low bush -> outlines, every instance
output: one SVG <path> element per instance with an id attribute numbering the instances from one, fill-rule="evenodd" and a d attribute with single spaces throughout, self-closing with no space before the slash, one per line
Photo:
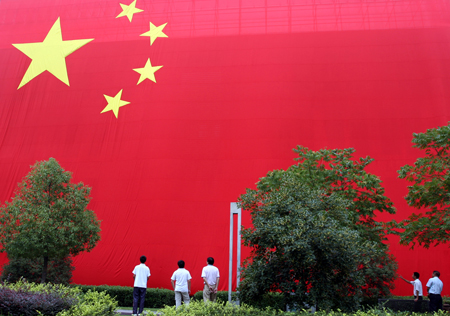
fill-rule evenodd
<path id="1" fill-rule="evenodd" d="M 79 290 L 60 285 L 46 284 L 40 284 L 28 283 L 20 280 L 16 283 L 7 283 L 0 285 L 0 313 L 4 315 L 22 315 L 26 316 L 43 315 L 53 316 L 64 310 L 69 308 L 78 303 L 78 298 Z"/>
<path id="2" fill-rule="evenodd" d="M 413 298 L 409 299 L 394 299 L 390 298 L 388 299 L 381 299 L 379 300 L 379 304 L 380 308 L 387 308 L 395 312 L 402 311 L 400 312 L 406 311 L 410 311 L 410 312 L 414 311 L 415 305 Z M 429 309 L 429 301 L 425 299 L 419 303 L 420 309 L 418 309 L 422 312 L 427 312 Z"/>
<path id="3" fill-rule="evenodd" d="M 262 309 L 269 307 L 279 310 L 285 310 L 286 306 L 286 304 L 282 293 L 276 292 L 270 292 L 262 295 L 260 299 L 252 301 L 243 301 L 243 303 Z"/>
<path id="4" fill-rule="evenodd" d="M 198 300 L 193 300 L 189 306 L 183 305 L 177 310 L 174 306 L 168 306 L 158 311 L 157 315 L 170 316 L 201 316 L 205 315 L 216 316 L 222 315 L 245 316 L 243 315 L 274 316 L 280 315 L 289 316 L 310 316 L 311 312 L 308 310 L 303 310 L 295 312 L 284 312 L 280 310 L 269 307 L 262 309 L 244 304 L 236 306 L 227 302 L 210 303 L 206 304 Z M 370 308 L 349 313 L 345 313 L 341 311 L 318 311 L 313 315 L 318 316 L 409 316 L 413 315 L 430 316 L 445 316 L 447 312 L 441 311 L 434 314 L 427 313 L 419 314 L 408 312 L 394 312 L 388 309 Z"/>
<path id="5" fill-rule="evenodd" d="M 107 293 L 88 290 L 84 294 L 80 288 L 47 283 L 43 284 L 29 283 L 23 280 L 13 283 L 8 283 L 0 284 L 0 315 L 17 316 L 33 316 L 37 315 L 44 316 L 109 316 L 115 315 L 115 311 L 118 305 L 116 300 Z"/>
<path id="6" fill-rule="evenodd" d="M 58 316 L 111 316 L 115 315 L 115 311 L 118 306 L 117 301 L 105 292 L 97 292 L 89 290 L 89 291 L 80 297 L 78 304 L 72 306 L 70 309 L 62 311 L 56 315 Z"/>
<path id="7" fill-rule="evenodd" d="M 178 310 L 173 306 L 167 306 L 158 312 L 159 315 L 170 316 L 189 316 L 194 315 L 199 316 L 208 315 L 212 316 L 233 315 L 237 316 L 252 315 L 264 316 L 287 315 L 296 315 L 293 313 L 288 313 L 278 310 L 270 308 L 263 309 L 259 309 L 255 307 L 244 304 L 237 306 L 228 302 L 224 303 L 219 300 L 215 303 L 210 302 L 206 304 L 202 301 L 195 299 L 188 305 L 190 306 L 182 305 Z"/>
<path id="8" fill-rule="evenodd" d="M 247 305 L 262 309 L 269 307 L 279 310 L 284 310 L 285 306 L 282 294 L 277 292 L 270 292 L 272 293 L 267 293 L 262 296 L 259 300 L 252 302 L 241 302 Z M 225 304 L 228 300 L 228 291 L 217 291 L 217 300 Z M 198 291 L 193 295 L 193 299 L 201 301 L 203 300 L 203 291 Z M 232 292 L 232 301 L 238 300 L 238 295 L 236 292 Z"/>
<path id="9" fill-rule="evenodd" d="M 218 300 L 222 302 L 227 302 L 228 300 L 228 291 L 218 291 L 217 294 L 217 300 Z M 198 291 L 193 295 L 193 299 L 201 301 L 203 301 L 203 291 Z M 233 292 L 233 299 L 235 299 L 234 294 L 235 296 L 235 292 Z"/>
<path id="10" fill-rule="evenodd" d="M 111 286 L 103 285 L 99 286 L 79 285 L 75 285 L 73 286 L 80 289 L 85 293 L 89 291 L 105 292 L 113 298 L 117 300 L 119 306 L 132 306 L 133 298 L 133 287 L 117 286 Z M 174 293 L 172 290 L 156 288 L 148 288 L 146 294 L 145 303 L 145 307 L 150 308 L 161 308 L 166 305 L 170 306 L 175 305 Z"/>
<path id="11" fill-rule="evenodd" d="M 269 307 L 282 310 L 286 310 L 286 303 L 283 294 L 279 292 L 270 292 L 262 295 L 261 298 L 253 301 L 243 301 L 243 303 L 262 309 Z M 378 298 L 363 297 L 360 306 L 366 309 L 378 306 Z"/>
<path id="12" fill-rule="evenodd" d="M 402 300 L 400 299 L 407 300 L 413 300 L 414 298 L 414 296 L 397 296 L 391 295 L 393 296 L 383 297 L 383 299 L 397 299 Z M 450 304 L 450 297 L 448 296 L 442 296 L 443 302 L 445 304 Z M 423 296 L 424 301 L 425 300 L 428 300 L 428 298 L 427 296 Z"/>

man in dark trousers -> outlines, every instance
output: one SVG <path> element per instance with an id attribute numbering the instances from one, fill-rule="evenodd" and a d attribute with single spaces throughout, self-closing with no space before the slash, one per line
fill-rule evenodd
<path id="1" fill-rule="evenodd" d="M 423 299 L 423 293 L 422 284 L 420 280 L 419 279 L 420 275 L 418 272 L 414 272 L 412 276 L 413 280 L 413 281 L 406 280 L 406 279 L 401 276 L 399 277 L 402 279 L 406 282 L 412 284 L 414 288 L 413 290 L 414 292 L 414 312 L 420 312 Z"/>
<path id="2" fill-rule="evenodd" d="M 134 268 L 133 273 L 134 282 L 133 299 L 133 315 L 137 315 L 142 315 L 144 308 L 144 304 L 146 292 L 147 284 L 148 280 L 150 276 L 150 270 L 145 264 L 146 260 L 146 256 L 141 256 L 140 261 L 141 263 Z M 137 313 L 138 305 L 139 307 L 139 314 Z"/>
<path id="3" fill-rule="evenodd" d="M 443 287 L 443 282 L 439 279 L 440 275 L 440 271 L 433 271 L 433 277 L 428 280 L 427 285 L 426 283 L 428 293 L 429 301 L 429 311 L 432 312 L 436 312 L 443 309 L 443 303 L 442 299 L 441 294 Z"/>

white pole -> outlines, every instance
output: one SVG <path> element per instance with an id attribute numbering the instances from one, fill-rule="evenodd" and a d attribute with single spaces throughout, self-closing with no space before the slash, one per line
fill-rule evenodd
<path id="1" fill-rule="evenodd" d="M 238 219 L 237 238 L 237 276 L 236 285 L 239 286 L 240 276 L 241 249 L 241 209 L 237 207 L 237 203 L 233 202 L 230 205 L 230 242 L 229 251 L 230 249 L 229 258 L 229 284 L 228 297 L 228 301 L 231 302 L 232 286 L 232 281 L 233 259 L 233 245 L 234 223 L 234 214 L 237 214 Z"/>
<path id="2" fill-rule="evenodd" d="M 238 212 L 238 217 L 237 236 L 237 278 L 236 285 L 238 288 L 240 281 L 240 277 L 241 257 L 241 210 L 239 207 Z"/>
<path id="3" fill-rule="evenodd" d="M 233 225 L 234 227 L 233 218 L 233 203 L 231 203 L 230 212 L 230 234 L 229 253 L 229 276 L 228 280 L 229 284 L 228 291 L 228 300 L 231 304 L 232 281 L 232 277 L 233 251 Z"/>

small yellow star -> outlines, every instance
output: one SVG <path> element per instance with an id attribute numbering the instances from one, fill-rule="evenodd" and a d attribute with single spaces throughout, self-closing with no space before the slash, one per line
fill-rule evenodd
<path id="1" fill-rule="evenodd" d="M 150 59 L 148 59 L 144 67 L 142 68 L 132 69 L 135 71 L 139 73 L 140 75 L 140 77 L 137 84 L 139 84 L 146 79 L 148 79 L 156 83 L 156 81 L 154 73 L 158 70 L 164 66 L 152 66 L 151 63 Z"/>
<path id="2" fill-rule="evenodd" d="M 136 7 L 136 1 L 138 0 L 134 0 L 130 5 L 125 5 L 120 3 L 120 7 L 121 6 L 123 11 L 115 18 L 117 18 L 125 16 L 127 16 L 130 22 L 132 21 L 133 15 L 133 14 L 138 13 L 143 11 L 145 11 L 137 8 Z"/>
<path id="3" fill-rule="evenodd" d="M 118 118 L 119 108 L 130 103 L 130 102 L 125 101 L 121 100 L 122 93 L 123 89 L 119 91 L 115 97 L 112 97 L 105 95 L 104 96 L 108 103 L 108 105 L 100 112 L 103 113 L 112 110 L 116 118 Z"/>
<path id="4" fill-rule="evenodd" d="M 93 40 L 94 39 L 84 39 L 63 41 L 60 22 L 60 18 L 58 18 L 46 36 L 43 42 L 16 44 L 11 44 L 26 55 L 32 60 L 28 68 L 19 85 L 18 89 L 25 85 L 31 80 L 45 71 L 49 71 L 53 75 L 64 83 L 69 86 L 69 82 L 65 58 L 72 53 Z"/>
<path id="5" fill-rule="evenodd" d="M 150 30 L 147 32 L 140 35 L 141 36 L 149 36 L 150 38 L 150 45 L 152 45 L 155 40 L 159 37 L 168 37 L 167 35 L 162 32 L 162 31 L 167 24 L 167 23 L 164 24 L 157 27 L 152 23 L 150 21 Z"/>

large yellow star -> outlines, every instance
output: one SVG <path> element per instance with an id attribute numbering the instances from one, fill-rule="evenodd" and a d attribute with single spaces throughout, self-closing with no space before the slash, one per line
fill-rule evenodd
<path id="1" fill-rule="evenodd" d="M 47 70 L 57 78 L 69 86 L 69 82 L 66 65 L 65 58 L 66 57 L 94 39 L 84 39 L 63 41 L 60 23 L 60 18 L 58 18 L 51 28 L 43 42 L 34 43 L 12 44 L 15 47 L 32 59 L 32 60 L 28 68 L 19 85 L 18 89 L 25 85 L 31 80 L 42 73 Z"/>
<path id="2" fill-rule="evenodd" d="M 132 69 L 135 71 L 139 73 L 140 75 L 140 77 L 137 84 L 139 84 L 146 79 L 148 79 L 156 83 L 156 81 L 154 73 L 158 70 L 164 66 L 152 66 L 151 63 L 150 59 L 148 59 L 144 67 L 142 68 Z"/>
<path id="3" fill-rule="evenodd" d="M 123 11 L 115 18 L 117 18 L 125 16 L 127 16 L 130 22 L 132 21 L 133 15 L 133 14 L 138 13 L 143 11 L 145 11 L 137 8 L 136 7 L 136 1 L 138 0 L 134 0 L 130 5 L 125 5 L 120 3 L 120 7 L 121 6 Z"/>
<path id="4" fill-rule="evenodd" d="M 105 95 L 104 96 L 108 103 L 108 105 L 100 112 L 103 113 L 112 110 L 116 118 L 118 118 L 119 108 L 130 103 L 130 102 L 125 101 L 121 100 L 122 93 L 123 89 L 117 93 L 115 97 L 112 97 Z"/>
<path id="5" fill-rule="evenodd" d="M 150 38 L 150 45 L 152 45 L 155 40 L 159 37 L 168 37 L 167 35 L 162 32 L 162 31 L 167 24 L 167 23 L 164 24 L 157 27 L 152 23 L 150 21 L 150 30 L 145 33 L 144 33 L 139 36 L 149 36 Z"/>

